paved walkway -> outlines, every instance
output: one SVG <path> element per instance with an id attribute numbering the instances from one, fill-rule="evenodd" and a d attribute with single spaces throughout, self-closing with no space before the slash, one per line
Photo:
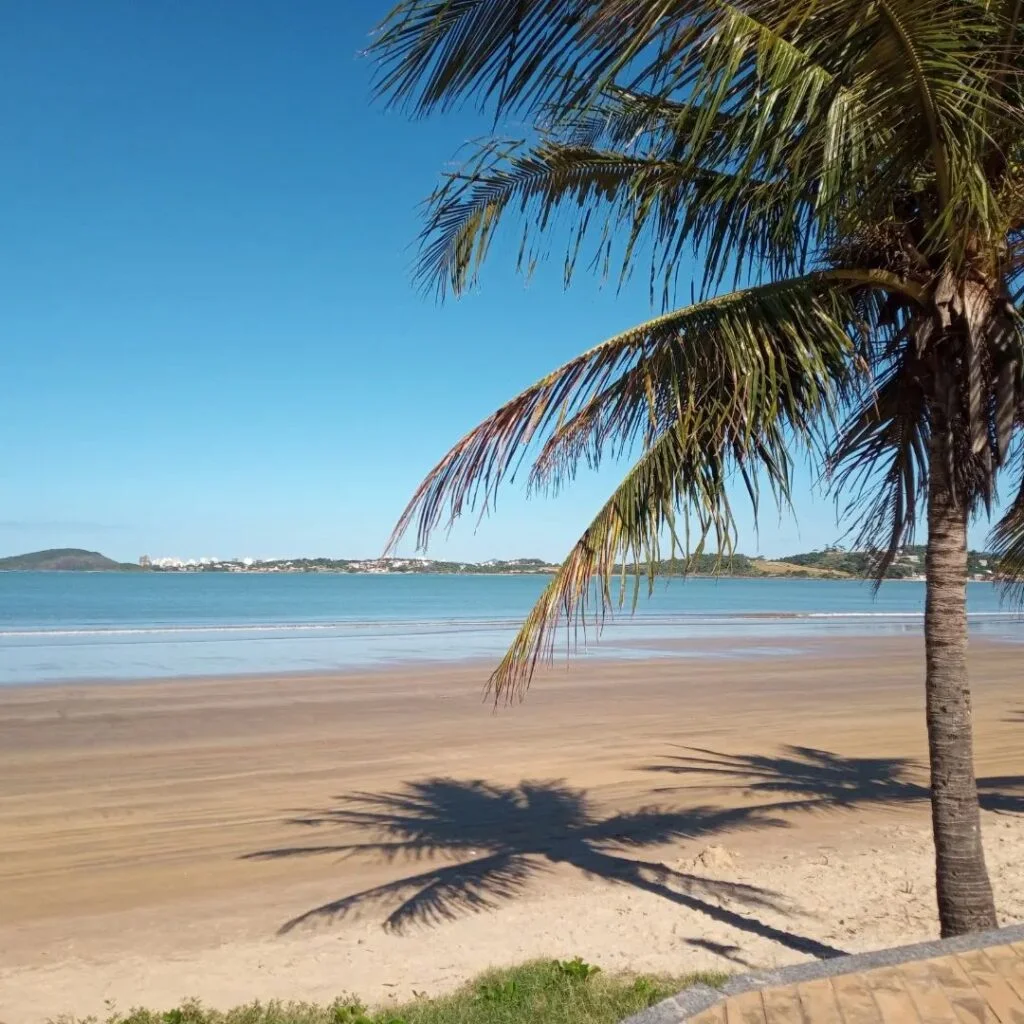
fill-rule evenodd
<path id="1" fill-rule="evenodd" d="M 912 963 L 741 994 L 691 1018 L 693 1024 L 859 1024 L 911 1024 L 995 1022 L 1002 1024 L 1024 1024 L 1024 944 L 1015 944 Z"/>
<path id="2" fill-rule="evenodd" d="M 777 971 L 756 973 L 733 978 L 720 993 L 699 985 L 631 1019 L 639 1024 L 871 1024 L 1024 1024 L 1024 926 L 1015 926 L 990 933 L 805 964 Z"/>

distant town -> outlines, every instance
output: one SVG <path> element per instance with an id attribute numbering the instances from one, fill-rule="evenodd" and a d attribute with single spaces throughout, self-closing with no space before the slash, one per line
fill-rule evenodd
<path id="1" fill-rule="evenodd" d="M 250 557 L 226 559 L 210 557 L 187 559 L 172 557 L 151 558 L 144 554 L 139 560 L 140 568 L 154 571 L 173 572 L 294 573 L 325 572 L 336 573 L 341 572 L 367 574 L 413 573 L 545 574 L 557 571 L 557 566 L 535 558 L 524 558 L 509 560 L 491 560 L 480 563 L 443 561 L 421 558 L 335 559 L 325 558 L 260 559 Z"/>
<path id="2" fill-rule="evenodd" d="M 324 558 L 263 559 L 253 558 L 153 558 L 144 555 L 139 560 L 139 567 L 145 570 L 167 572 L 299 573 L 316 572 L 375 574 L 552 574 L 559 567 L 538 558 L 494 559 L 479 563 L 433 560 L 425 558 L 336 559 Z M 737 554 L 723 560 L 714 555 L 698 555 L 687 560 L 673 559 L 658 562 L 657 575 L 675 575 L 813 578 L 838 579 L 863 577 L 871 574 L 874 555 L 867 552 L 847 550 L 837 545 L 822 550 L 773 559 Z M 924 551 L 923 547 L 908 547 L 900 552 L 885 574 L 892 579 L 923 579 Z M 970 552 L 968 568 L 969 578 L 979 581 L 993 579 L 995 567 L 994 559 L 982 552 Z M 618 570 L 647 572 L 646 566 L 625 565 Z"/>
<path id="3" fill-rule="evenodd" d="M 187 559 L 141 557 L 138 564 L 143 569 L 168 572 L 227 572 L 286 573 L 319 572 L 374 574 L 444 573 L 457 574 L 552 574 L 559 566 L 538 558 L 494 559 L 482 562 L 441 561 L 424 558 L 335 559 L 323 558 L 261 559 L 248 557 L 228 559 L 210 558 Z M 840 546 L 829 546 L 822 550 L 773 559 L 736 554 L 724 560 L 714 555 L 698 555 L 687 560 L 671 559 L 658 562 L 657 575 L 722 575 L 752 578 L 771 577 L 844 579 L 870 576 L 874 556 L 868 552 L 848 550 Z M 897 555 L 886 574 L 888 578 L 924 580 L 924 547 L 907 547 Z M 976 581 L 992 580 L 995 574 L 995 562 L 987 553 L 971 551 L 968 562 L 969 577 Z M 616 567 L 631 574 L 637 566 Z"/>
<path id="4" fill-rule="evenodd" d="M 191 558 L 141 556 L 137 562 L 118 562 L 94 551 L 75 548 L 59 548 L 0 558 L 0 571 L 61 571 L 179 573 L 247 573 L 454 574 L 539 575 L 555 573 L 559 566 L 538 558 L 494 559 L 482 562 L 446 561 L 421 558 L 342 559 L 300 557 L 281 559 L 199 557 Z M 877 554 L 830 545 L 824 549 L 773 559 L 736 553 L 726 557 L 704 554 L 685 559 L 661 560 L 654 569 L 655 575 L 727 576 L 749 578 L 781 577 L 786 578 L 841 579 L 865 578 L 873 573 Z M 917 546 L 904 548 L 887 568 L 886 578 L 923 580 L 925 549 Z M 991 554 L 971 550 L 968 555 L 968 577 L 975 581 L 992 581 L 998 577 L 998 562 Z M 648 566 L 616 566 L 618 572 L 647 574 Z"/>

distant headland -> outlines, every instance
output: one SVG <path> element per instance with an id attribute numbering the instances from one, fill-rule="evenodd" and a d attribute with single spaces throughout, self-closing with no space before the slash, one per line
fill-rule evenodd
<path id="1" fill-rule="evenodd" d="M 558 566 L 538 558 L 494 559 L 483 562 L 443 561 L 421 558 L 339 559 L 322 557 L 261 560 L 252 558 L 214 559 L 140 558 L 138 563 L 121 563 L 92 550 L 60 547 L 0 559 L 0 572 L 15 571 L 198 573 L 215 572 L 244 573 L 451 574 L 496 575 L 548 575 L 558 570 Z M 869 552 L 849 551 L 837 546 L 822 550 L 796 554 L 778 560 L 737 554 L 723 560 L 714 555 L 698 555 L 688 560 L 674 559 L 659 562 L 655 574 L 665 576 L 706 576 L 717 575 L 745 578 L 790 578 L 857 579 L 869 575 L 873 556 Z M 888 579 L 923 579 L 924 548 L 907 547 L 888 569 Z M 996 575 L 997 562 L 985 552 L 969 552 L 968 571 L 973 580 L 993 580 Z M 618 567 L 631 574 L 634 566 Z"/>
<path id="2" fill-rule="evenodd" d="M 0 571 L 75 571 L 82 572 L 111 571 L 142 571 L 142 567 L 134 563 L 121 563 L 110 559 L 98 552 L 75 548 L 57 548 L 28 553 L 10 557 L 0 558 Z"/>

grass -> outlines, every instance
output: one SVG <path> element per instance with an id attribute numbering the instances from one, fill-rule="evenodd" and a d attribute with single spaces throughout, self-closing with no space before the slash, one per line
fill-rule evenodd
<path id="1" fill-rule="evenodd" d="M 124 1014 L 111 1010 L 103 1024 L 613 1024 L 697 982 L 719 987 L 727 976 L 713 973 L 696 974 L 678 978 L 605 974 L 578 958 L 570 961 L 536 961 L 514 968 L 490 971 L 450 995 L 431 999 L 423 998 L 390 1008 L 369 1010 L 352 1000 L 341 999 L 329 1006 L 300 1003 L 253 1003 L 224 1012 L 207 1009 L 194 1000 L 168 1011 L 136 1009 Z M 99 1024 L 96 1018 L 61 1017 L 51 1024 Z"/>

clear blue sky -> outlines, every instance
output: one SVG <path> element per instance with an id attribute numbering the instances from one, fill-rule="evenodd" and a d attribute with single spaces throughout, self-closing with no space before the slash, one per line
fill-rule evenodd
<path id="1" fill-rule="evenodd" d="M 450 444 L 503 400 L 565 358 L 649 313 L 644 288 L 619 297 L 582 277 L 563 293 L 558 262 L 527 286 L 499 261 L 474 295 L 441 306 L 415 292 L 409 277 L 420 202 L 460 144 L 486 127 L 468 113 L 416 124 L 370 103 L 370 63 L 357 55 L 390 0 L 252 0 L 213 4 L 189 0 L 107 0 L 100 4 L 9 0 L 0 41 L 0 122 L 5 130 L 0 167 L 0 364 L 4 397 L 0 405 L 0 555 L 58 545 L 96 548 L 114 556 L 377 555 L 412 488 Z M 524 501 L 513 491 L 481 530 L 468 523 L 430 553 L 462 558 L 562 556 L 615 481 L 613 470 L 583 477 L 557 501 Z M 759 540 L 747 526 L 740 548 L 774 555 L 821 545 L 837 538 L 833 505 L 821 499 L 800 501 L 798 525 L 766 516 Z"/>

